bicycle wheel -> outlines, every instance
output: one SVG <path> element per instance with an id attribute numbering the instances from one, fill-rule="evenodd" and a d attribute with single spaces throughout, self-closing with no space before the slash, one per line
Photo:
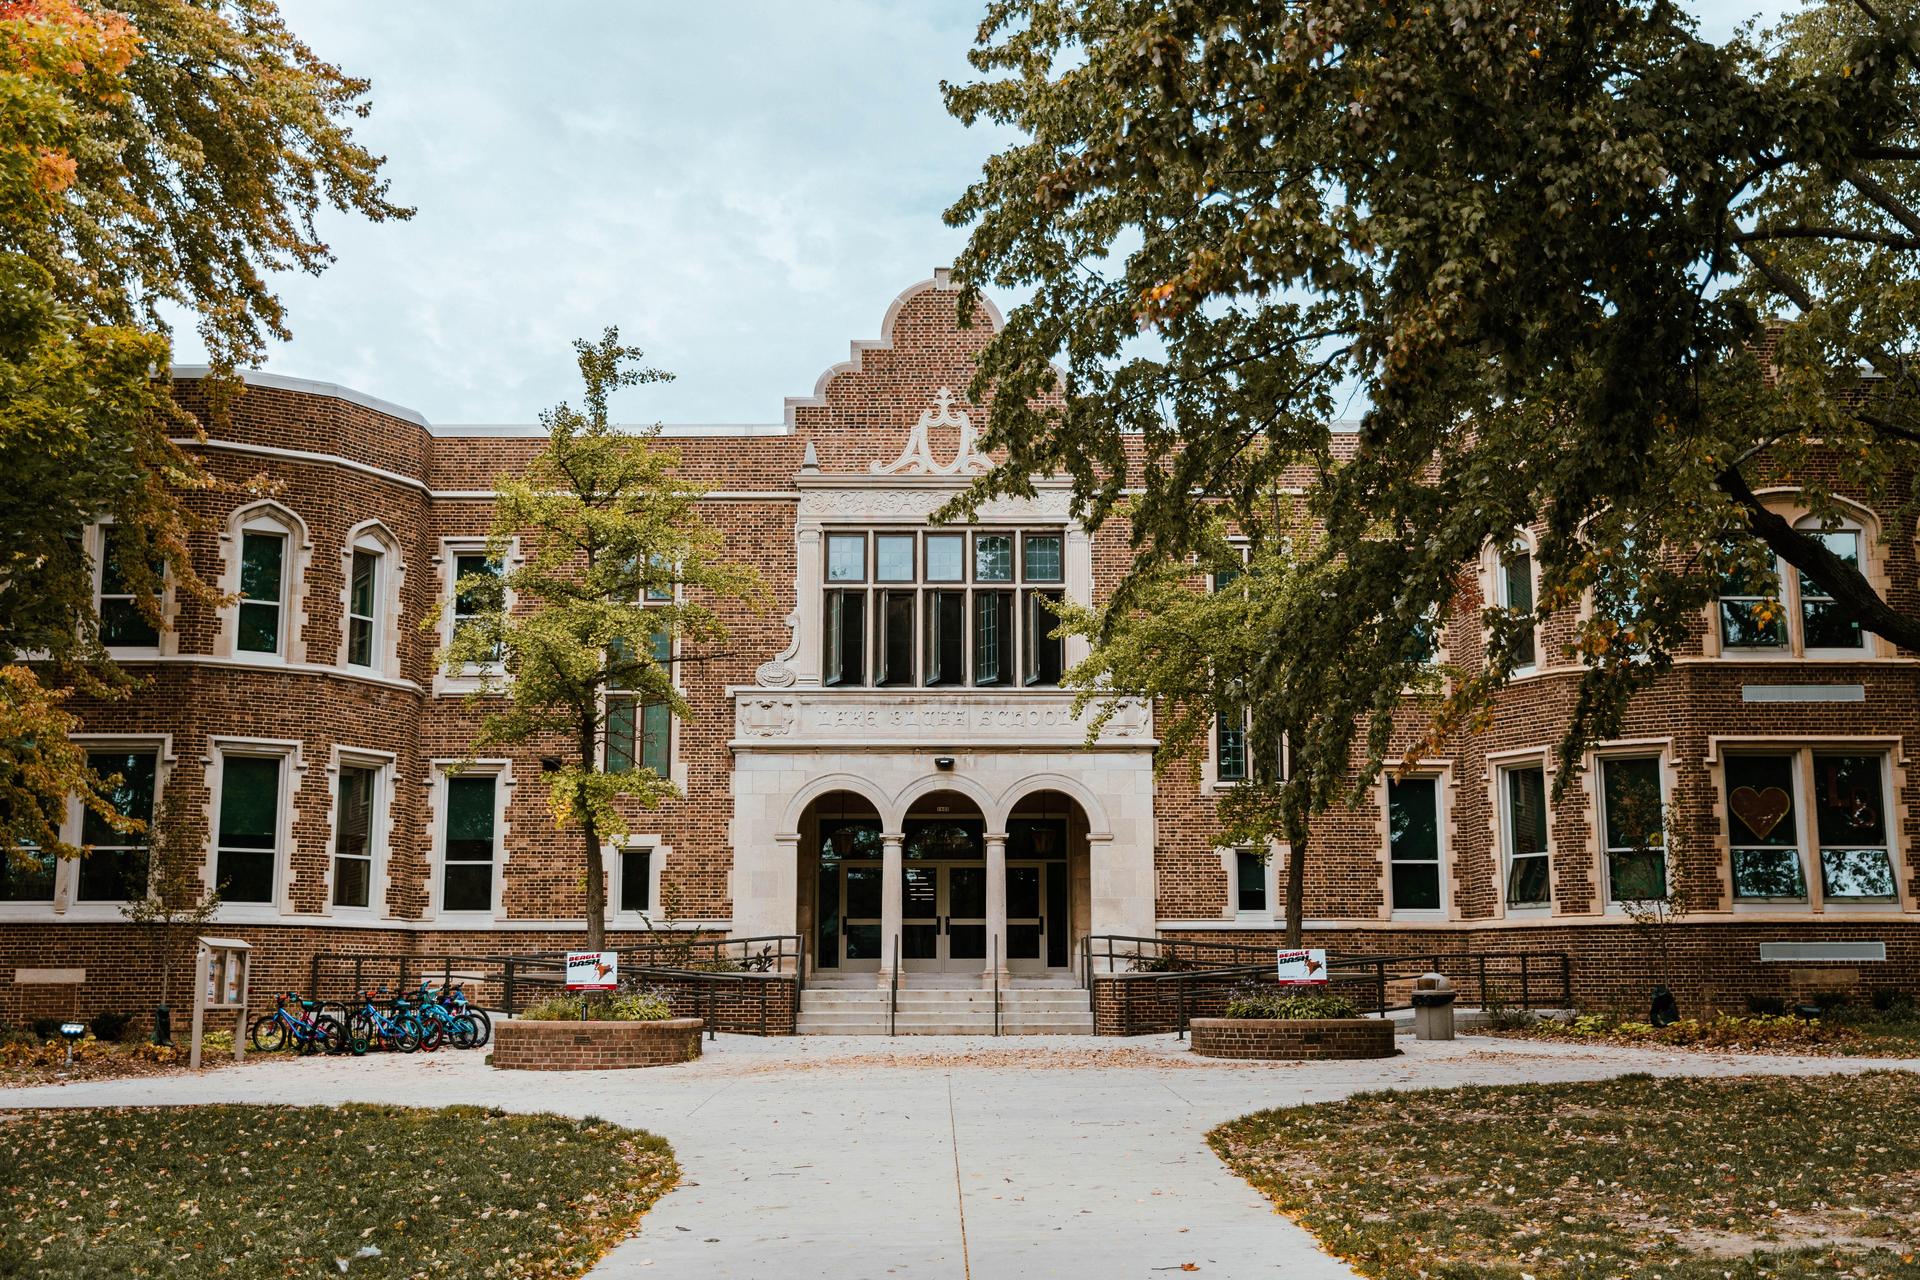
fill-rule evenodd
<path id="1" fill-rule="evenodd" d="M 363 1056 L 373 1047 L 376 1037 L 376 1029 L 372 1019 L 363 1009 L 351 1015 L 347 1021 L 346 1035 L 349 1051 L 356 1056 Z"/>
<path id="2" fill-rule="evenodd" d="M 300 1020 L 296 1026 L 290 1029 L 292 1033 L 292 1046 L 302 1057 L 319 1052 L 325 1045 L 315 1021 L 309 1018 Z"/>
<path id="3" fill-rule="evenodd" d="M 420 1047 L 423 1051 L 432 1052 L 438 1049 L 444 1040 L 444 1026 L 437 1018 L 429 1017 L 415 1019 L 420 1028 Z"/>
<path id="4" fill-rule="evenodd" d="M 321 1014 L 315 1022 L 321 1049 L 330 1056 L 346 1053 L 349 1047 L 349 1039 L 345 1023 L 337 1016 L 330 1014 Z"/>
<path id="5" fill-rule="evenodd" d="M 402 1053 L 414 1053 L 421 1047 L 422 1029 L 417 1019 L 411 1015 L 406 1015 L 396 1021 L 397 1033 L 390 1042 L 395 1050 Z"/>
<path id="6" fill-rule="evenodd" d="M 249 1039 L 255 1049 L 262 1052 L 277 1052 L 285 1047 L 287 1040 L 287 1027 L 277 1014 L 264 1015 L 255 1021 L 250 1031 Z"/>
<path id="7" fill-rule="evenodd" d="M 454 1048 L 465 1050 L 475 1047 L 477 1032 L 473 1019 L 464 1013 L 453 1017 L 449 1033 Z"/>
<path id="8" fill-rule="evenodd" d="M 476 1006 L 471 1006 L 464 1011 L 465 1015 L 472 1020 L 475 1030 L 474 1048 L 484 1048 L 490 1040 L 492 1029 L 490 1017 L 486 1011 Z"/>

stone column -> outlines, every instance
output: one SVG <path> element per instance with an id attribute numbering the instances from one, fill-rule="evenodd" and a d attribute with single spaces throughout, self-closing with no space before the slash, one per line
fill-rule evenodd
<path id="1" fill-rule="evenodd" d="M 987 969 L 983 976 L 983 985 L 992 985 L 997 978 L 1002 986 L 1007 985 L 1007 868 L 1006 863 L 1007 835 L 1003 833 L 988 833 L 985 838 Z"/>
<path id="2" fill-rule="evenodd" d="M 880 985 L 884 987 L 891 984 L 895 959 L 902 935 L 903 876 L 903 833 L 883 833 L 882 915 L 881 956 L 879 972 Z"/>

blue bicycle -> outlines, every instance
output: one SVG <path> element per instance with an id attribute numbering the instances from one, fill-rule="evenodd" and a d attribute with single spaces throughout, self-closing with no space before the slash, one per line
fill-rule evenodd
<path id="1" fill-rule="evenodd" d="M 347 1026 L 347 1041 L 354 1055 L 363 1055 L 372 1048 L 405 1053 L 415 1052 L 422 1047 L 423 1029 L 417 1016 L 408 1009 L 405 1001 L 394 1001 L 391 1013 L 380 1008 L 374 991 L 365 992 L 362 1007 L 350 1016 Z M 377 994 L 385 996 L 383 987 Z"/>
<path id="2" fill-rule="evenodd" d="M 332 1054 L 344 1052 L 348 1046 L 348 1030 L 338 1019 L 320 1009 L 318 1002 L 302 998 L 292 992 L 277 998 L 275 1011 L 255 1019 L 248 1036 L 255 1049 L 264 1052 L 276 1052 L 291 1046 L 304 1055 L 322 1051 Z M 296 1001 L 302 1011 L 297 1018 L 288 1009 L 289 1001 Z"/>

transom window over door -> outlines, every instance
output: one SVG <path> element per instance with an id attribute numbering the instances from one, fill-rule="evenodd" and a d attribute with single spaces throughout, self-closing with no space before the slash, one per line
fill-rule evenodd
<path id="1" fill-rule="evenodd" d="M 1063 599 L 1065 535 L 1059 531 L 861 531 L 828 531 L 822 619 L 822 681 L 831 687 L 1057 686 L 1064 666 L 1064 642 L 1050 634 L 1058 623 L 1049 607 Z"/>

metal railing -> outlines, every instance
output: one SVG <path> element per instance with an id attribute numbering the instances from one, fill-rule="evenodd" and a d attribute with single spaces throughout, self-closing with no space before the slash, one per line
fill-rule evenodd
<path id="1" fill-rule="evenodd" d="M 1173 938 L 1120 935 L 1088 935 L 1082 938 L 1081 984 L 1086 987 L 1094 974 L 1093 962 L 1097 957 L 1105 960 L 1104 975 L 1122 973 L 1160 973 L 1190 970 L 1205 970 L 1259 963 L 1273 958 L 1274 949 L 1266 946 Z"/>
<path id="2" fill-rule="evenodd" d="M 1001 1034 L 1001 1014 L 1000 979 L 998 962 L 1000 942 L 998 933 L 993 936 L 991 951 L 993 998 L 993 1035 L 997 1037 Z"/>
<path id="3" fill-rule="evenodd" d="M 900 938 L 897 933 L 893 939 L 892 952 L 892 965 L 889 977 L 890 983 L 889 1010 L 889 1037 L 897 1035 L 897 1019 L 900 961 Z"/>

